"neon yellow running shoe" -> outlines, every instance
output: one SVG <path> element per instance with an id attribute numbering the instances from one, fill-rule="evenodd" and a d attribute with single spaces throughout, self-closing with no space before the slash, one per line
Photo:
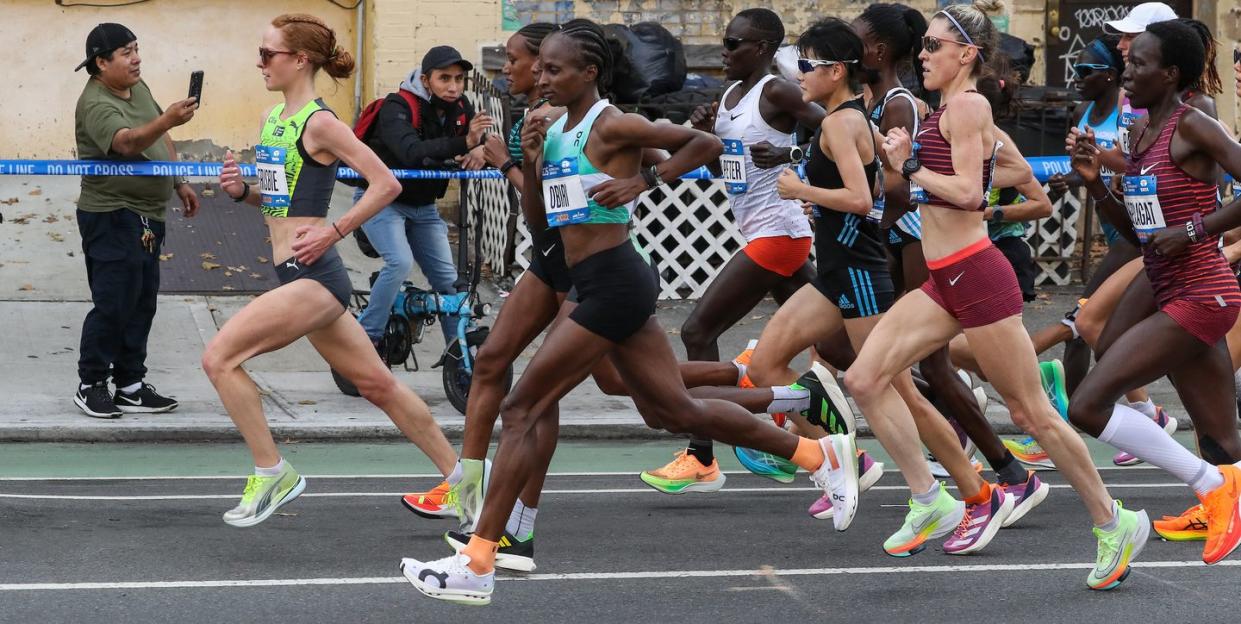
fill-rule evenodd
<path id="1" fill-rule="evenodd" d="M 295 499 L 304 491 L 306 481 L 285 461 L 285 467 L 278 476 L 267 477 L 258 475 L 250 475 L 238 506 L 224 513 L 223 518 L 225 523 L 239 528 L 252 527 L 264 521 L 278 509 Z"/>
<path id="2" fill-rule="evenodd" d="M 884 542 L 884 551 L 895 557 L 908 557 L 924 550 L 926 541 L 949 534 L 960 524 L 965 512 L 965 502 L 954 499 L 947 491 L 942 481 L 939 485 L 939 493 L 934 503 L 925 506 L 912 499 L 908 502 L 910 509 L 901 528 Z"/>
<path id="3" fill-rule="evenodd" d="M 1093 532 L 1098 541 L 1096 565 L 1087 578 L 1088 587 L 1095 590 L 1110 590 L 1120 585 L 1127 577 L 1131 569 L 1129 564 L 1137 558 L 1149 538 L 1151 524 L 1145 511 L 1136 512 L 1124 509 L 1117 500 L 1114 509 L 1118 519 L 1118 525 L 1113 531 L 1105 531 L 1099 528 L 1093 528 Z"/>

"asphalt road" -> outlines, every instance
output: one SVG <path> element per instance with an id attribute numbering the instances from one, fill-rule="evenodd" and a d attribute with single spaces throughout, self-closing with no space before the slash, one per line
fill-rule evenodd
<path id="1" fill-rule="evenodd" d="M 787 487 L 739 472 L 731 456 L 721 458 L 730 481 L 720 494 L 669 497 L 647 489 L 634 475 L 673 448 L 668 444 L 564 444 L 540 507 L 535 575 L 501 577 L 490 608 L 461 607 L 424 598 L 396 570 L 400 557 L 438 558 L 449 552 L 441 537 L 451 522 L 422 520 L 399 505 L 399 494 L 435 484 L 423 461 L 401 445 L 293 445 L 285 454 L 311 476 L 305 495 L 259 527 L 241 530 L 223 525 L 218 515 L 233 505 L 241 489 L 235 446 L 112 447 L 101 445 L 0 445 L 0 568 L 0 622 L 574 622 L 663 622 L 684 620 L 722 622 L 953 622 L 976 618 L 1006 622 L 1087 622 L 1135 620 L 1165 622 L 1236 622 L 1241 557 L 1211 568 L 1200 565 L 1201 544 L 1150 541 L 1131 577 L 1114 592 L 1098 593 L 1085 589 L 1084 578 L 1095 554 L 1089 519 L 1069 488 L 1055 487 L 1046 502 L 976 556 L 950 557 L 936 544 L 910 559 L 889 558 L 880 543 L 901 521 L 906 492 L 891 471 L 863 499 L 858 519 L 843 535 L 804 512 L 816 495 L 804 477 Z M 1181 511 L 1193 497 L 1160 470 L 1108 468 L 1103 478 L 1130 509 L 1145 508 L 1153 517 Z M 1107 449 L 1092 445 L 1099 465 L 1106 465 Z M 1058 473 L 1043 472 L 1053 486 L 1064 485 Z"/>

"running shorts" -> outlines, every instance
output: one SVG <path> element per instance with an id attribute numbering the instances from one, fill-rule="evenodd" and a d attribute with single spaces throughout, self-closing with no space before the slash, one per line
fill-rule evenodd
<path id="1" fill-rule="evenodd" d="M 935 261 L 928 260 L 929 278 L 921 288 L 932 300 L 957 320 L 963 328 L 982 327 L 1021 313 L 1023 304 L 1021 291 L 1014 271 L 1003 253 L 993 245 L 989 238 L 984 238 L 950 255 Z"/>
<path id="2" fill-rule="evenodd" d="M 298 279 L 310 279 L 320 283 L 347 309 L 352 291 L 352 284 L 344 264 L 337 250 L 333 246 L 311 265 L 300 264 L 294 257 L 275 264 L 276 275 L 281 284 L 287 284 Z"/>
<path id="3" fill-rule="evenodd" d="M 809 257 L 813 239 L 809 237 L 794 238 L 786 236 L 760 237 L 750 241 L 743 247 L 742 252 L 762 268 L 766 270 L 789 278 L 803 266 Z"/>
<path id="4" fill-rule="evenodd" d="M 921 242 L 921 239 L 895 224 L 894 226 L 885 231 L 886 237 L 885 241 L 889 251 L 894 256 L 899 257 L 903 252 L 904 247 L 910 244 Z"/>
<path id="5" fill-rule="evenodd" d="M 582 260 L 569 269 L 577 296 L 578 306 L 569 314 L 569 318 L 588 330 L 614 342 L 622 342 L 641 329 L 655 312 L 655 303 L 659 294 L 659 282 L 649 263 L 640 255 L 631 241 L 627 240 L 618 246 L 602 251 Z"/>
<path id="6" fill-rule="evenodd" d="M 890 274 L 886 271 L 842 267 L 829 269 L 820 272 L 811 283 L 822 294 L 838 308 L 845 319 L 865 318 L 887 312 L 892 306 L 896 298 L 895 290 Z"/>
<path id="7" fill-rule="evenodd" d="M 546 284 L 557 293 L 566 293 L 572 288 L 572 282 L 565 259 L 563 243 L 561 238 L 557 232 L 554 236 L 539 237 L 544 240 L 535 239 L 532 249 L 531 262 L 527 271 Z"/>
<path id="8" fill-rule="evenodd" d="M 993 241 L 994 245 L 1000 250 L 1014 269 L 1024 302 L 1031 302 L 1036 299 L 1035 280 L 1038 273 L 1038 268 L 1034 261 L 1030 247 L 1022 237 L 1004 236 Z"/>
<path id="9" fill-rule="evenodd" d="M 1239 311 L 1237 306 L 1221 306 L 1178 299 L 1174 299 L 1160 309 L 1186 331 L 1209 346 L 1214 346 L 1222 340 L 1235 324 Z"/>

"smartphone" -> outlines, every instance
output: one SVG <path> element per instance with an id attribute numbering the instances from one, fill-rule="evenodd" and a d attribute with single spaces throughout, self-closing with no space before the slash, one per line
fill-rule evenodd
<path id="1" fill-rule="evenodd" d="M 201 97 L 204 73 L 201 69 L 191 72 L 190 87 L 189 85 L 188 97 L 197 98 L 198 105 L 201 106 Z"/>

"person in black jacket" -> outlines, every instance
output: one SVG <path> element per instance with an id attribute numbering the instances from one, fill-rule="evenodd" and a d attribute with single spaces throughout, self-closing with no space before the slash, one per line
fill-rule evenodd
<path id="1" fill-rule="evenodd" d="M 401 91 L 387 95 L 366 141 L 388 167 L 406 169 L 435 169 L 458 165 L 471 170 L 484 166 L 483 147 L 484 134 L 493 122 L 487 114 L 476 114 L 464 94 L 465 75 L 474 67 L 450 46 L 436 46 L 425 55 L 421 64 L 400 87 Z M 447 235 L 448 227 L 439 214 L 435 201 L 445 195 L 449 180 L 412 180 L 402 180 L 402 191 L 396 200 L 362 226 L 371 243 L 384 259 L 384 265 L 372 287 L 369 304 L 358 319 L 373 342 L 377 343 L 383 335 L 397 293 L 416 261 L 434 291 L 443 294 L 455 294 L 457 275 Z M 441 327 L 448 342 L 456 334 L 456 316 L 441 316 Z M 416 104 L 418 111 L 411 109 L 410 101 Z"/>

